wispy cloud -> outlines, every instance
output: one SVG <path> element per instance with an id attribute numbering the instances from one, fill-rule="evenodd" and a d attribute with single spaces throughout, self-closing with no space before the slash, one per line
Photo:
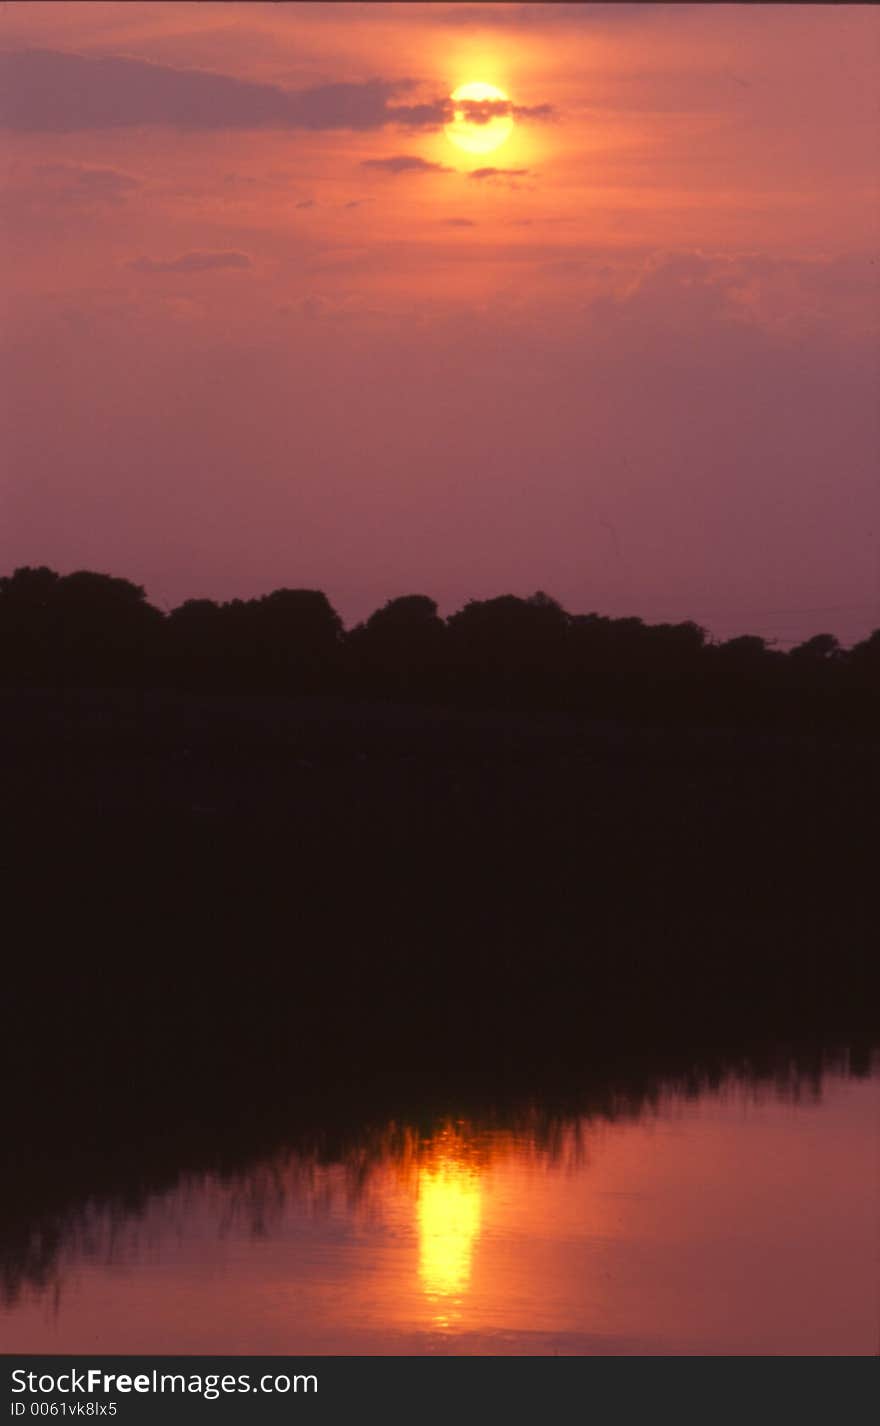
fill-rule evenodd
<path id="1" fill-rule="evenodd" d="M 480 181 L 497 177 L 519 177 L 528 175 L 531 171 L 526 168 L 500 168 L 488 166 L 472 170 L 469 174 L 469 178 Z"/>
<path id="2" fill-rule="evenodd" d="M 396 175 L 409 172 L 450 172 L 455 171 L 440 163 L 429 161 L 414 155 L 393 155 L 385 158 L 366 159 L 362 162 L 362 166 L 366 168 L 385 171 Z"/>
<path id="3" fill-rule="evenodd" d="M 437 13 L 431 22 L 461 29 L 471 28 L 513 31 L 524 35 L 544 29 L 556 30 L 569 27 L 599 29 L 618 28 L 658 20 L 669 24 L 671 16 L 677 18 L 684 7 L 675 3 L 666 3 L 662 0 L 630 0 L 625 4 L 613 4 L 605 0 L 595 3 L 585 0 L 575 4 L 547 4 L 545 0 L 539 0 L 535 3 L 517 3 L 493 5 L 488 15 L 486 4 L 469 4 L 454 0 L 446 7 L 436 6 Z"/>
<path id="4" fill-rule="evenodd" d="M 95 203 L 119 203 L 140 186 L 139 180 L 130 175 L 115 169 L 64 162 L 52 162 L 35 166 L 33 172 L 43 186 L 51 189 L 54 197 L 58 200 L 78 205 L 89 205 Z"/>
<path id="5" fill-rule="evenodd" d="M 252 260 L 247 254 L 236 251 L 192 251 L 170 260 L 153 259 L 143 256 L 131 261 L 128 266 L 135 271 L 145 273 L 197 273 L 221 269 L 248 269 L 252 267 Z"/>
<path id="6" fill-rule="evenodd" d="M 547 103 L 531 106 L 518 105 L 509 99 L 489 100 L 453 100 L 449 97 L 440 97 L 432 101 L 415 104 L 396 104 L 388 109 L 394 121 L 406 127 L 432 129 L 442 127 L 452 121 L 458 114 L 464 121 L 479 125 L 487 124 L 495 118 L 509 116 L 521 121 L 548 120 L 556 117 L 555 107 Z"/>
<path id="7" fill-rule="evenodd" d="M 506 100 L 472 100 L 446 101 L 448 116 L 461 112 L 465 121 L 479 125 L 486 124 L 495 118 L 509 116 L 520 120 L 549 119 L 555 115 L 554 107 L 546 103 L 533 106 L 522 106 Z"/>

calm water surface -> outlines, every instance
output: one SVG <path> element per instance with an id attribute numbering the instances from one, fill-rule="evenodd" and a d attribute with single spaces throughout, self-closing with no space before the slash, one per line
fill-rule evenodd
<path id="1" fill-rule="evenodd" d="M 335 1163 L 288 1150 L 234 1177 L 192 1176 L 131 1212 L 94 1205 L 69 1221 L 43 1281 L 14 1278 L 0 1313 L 0 1339 L 7 1352 L 430 1353 L 877 1353 L 880 1343 L 880 1065 L 867 1079 L 827 1073 L 820 1084 L 756 1088 L 736 1079 L 692 1097 L 668 1089 L 649 1108 L 608 1117 L 522 1118 L 511 1128 L 449 1118 L 422 1132 L 398 1123 L 377 1131 Z"/>

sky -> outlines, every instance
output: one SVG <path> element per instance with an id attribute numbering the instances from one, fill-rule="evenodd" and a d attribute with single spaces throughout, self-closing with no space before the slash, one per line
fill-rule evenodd
<path id="1" fill-rule="evenodd" d="M 251 597 L 281 586 L 322 588 L 349 624 L 397 594 L 427 593 L 449 613 L 469 599 L 546 590 L 572 611 L 699 621 L 717 638 L 755 631 L 786 645 L 826 629 L 849 643 L 880 625 L 879 180 L 880 10 L 848 5 L 91 3 L 6 0 L 0 9 L 0 296 L 0 573 L 26 563 L 101 570 L 135 579 L 162 608 L 192 597 Z M 455 106 L 449 96 L 468 82 L 494 86 L 494 110 Z M 483 143 L 489 128 L 511 132 L 497 148 L 474 153 L 453 140 Z"/>

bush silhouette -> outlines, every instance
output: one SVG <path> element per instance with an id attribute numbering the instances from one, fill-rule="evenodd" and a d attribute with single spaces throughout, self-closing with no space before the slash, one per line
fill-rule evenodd
<path id="1" fill-rule="evenodd" d="M 162 614 L 146 602 L 145 589 L 125 579 L 84 570 L 60 577 L 44 567 L 33 569 L 24 567 L 0 583 L 0 633 L 7 669 L 20 679 L 49 677 L 72 683 L 127 682 L 143 673 L 159 646 L 164 622 Z"/>
<path id="2" fill-rule="evenodd" d="M 444 669 L 447 646 L 447 627 L 438 614 L 437 603 L 426 595 L 414 594 L 390 600 L 350 632 L 347 639 L 350 671 L 355 680 L 374 691 L 386 694 L 418 696 L 438 692 Z"/>

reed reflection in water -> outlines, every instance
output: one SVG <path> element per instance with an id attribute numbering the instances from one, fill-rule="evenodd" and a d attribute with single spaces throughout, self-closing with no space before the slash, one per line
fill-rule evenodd
<path id="1" fill-rule="evenodd" d="M 736 1078 L 692 1094 L 666 1089 L 652 1102 L 606 1114 L 549 1115 L 530 1110 L 508 1123 L 446 1118 L 421 1127 L 393 1122 L 352 1140 L 337 1157 L 298 1146 L 232 1174 L 196 1173 L 142 1199 L 81 1207 L 53 1225 L 60 1244 L 50 1273 L 7 1275 L 8 1302 L 0 1314 L 0 1331 L 6 1351 L 186 1351 L 316 1353 L 472 1352 L 541 1353 L 713 1352 L 874 1353 L 877 1329 L 879 1075 L 877 1063 L 867 1077 L 828 1073 L 820 1083 L 756 1087 Z M 44 1239 L 52 1224 L 31 1225 Z"/>

